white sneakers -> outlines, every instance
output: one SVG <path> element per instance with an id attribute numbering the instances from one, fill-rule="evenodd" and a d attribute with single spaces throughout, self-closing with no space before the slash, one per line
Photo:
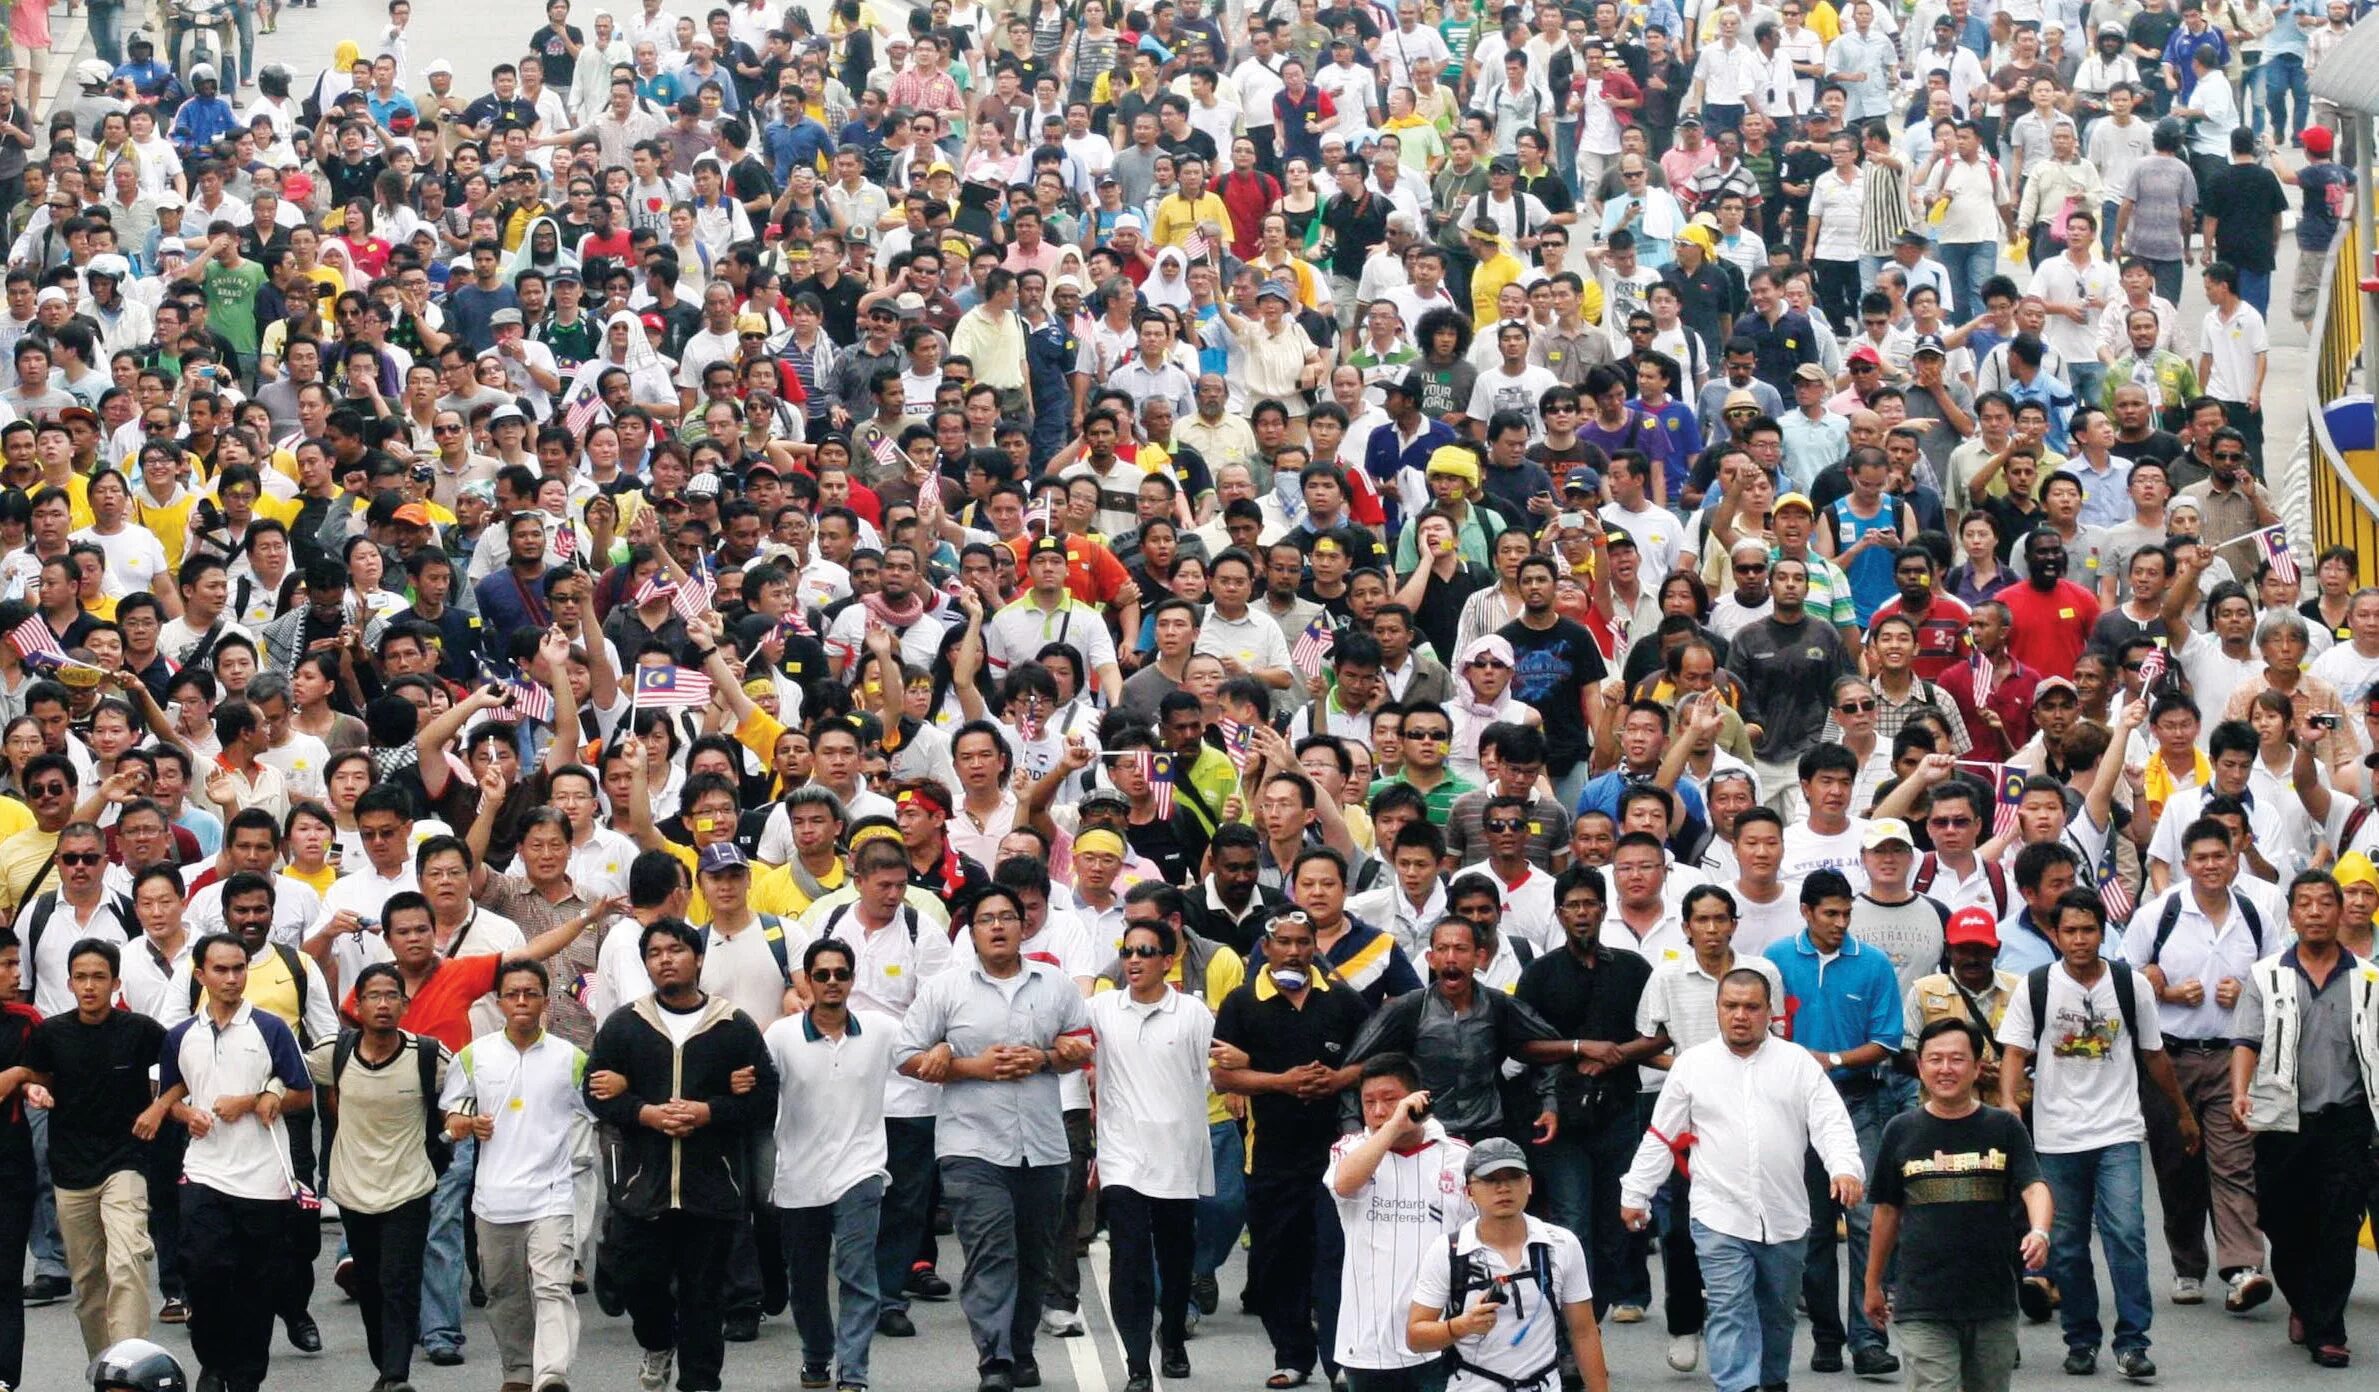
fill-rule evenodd
<path id="1" fill-rule="evenodd" d="M 2171 1300 L 2176 1305 L 2198 1305 L 2204 1302 L 2203 1283 L 2199 1278 L 2176 1277 L 2172 1283 Z"/>
<path id="2" fill-rule="evenodd" d="M 643 1392 L 663 1392 L 669 1385 L 674 1359 L 674 1351 L 669 1349 L 643 1351 L 638 1380 Z"/>
<path id="3" fill-rule="evenodd" d="M 1677 1372 L 1691 1372 L 1698 1366 L 1702 1355 L 1703 1339 L 1701 1333 L 1676 1335 L 1669 1341 L 1667 1356 L 1667 1365 Z"/>
<path id="4" fill-rule="evenodd" d="M 2258 1269 L 2249 1267 L 2236 1272 L 2228 1279 L 2228 1291 L 2224 1300 L 2225 1309 L 2232 1313 L 2244 1313 L 2252 1310 L 2269 1300 L 2273 1292 L 2273 1281 Z"/>
<path id="5" fill-rule="evenodd" d="M 1064 1338 L 1079 1337 L 1085 1334 L 1086 1328 L 1083 1318 L 1078 1311 L 1069 1311 L 1052 1307 L 1044 1310 L 1039 1323 L 1040 1332 L 1051 1337 Z"/>

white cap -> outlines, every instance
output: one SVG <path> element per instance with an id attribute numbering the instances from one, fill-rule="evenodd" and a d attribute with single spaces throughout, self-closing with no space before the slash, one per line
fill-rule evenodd
<path id="1" fill-rule="evenodd" d="M 50 286 L 40 290 L 36 298 L 36 304 L 55 302 L 60 303 L 71 303 L 71 297 L 62 287 Z"/>
<path id="2" fill-rule="evenodd" d="M 433 76 L 444 75 L 451 76 L 455 71 L 452 64 L 448 60 L 441 58 L 432 61 L 423 69 L 425 78 Z"/>

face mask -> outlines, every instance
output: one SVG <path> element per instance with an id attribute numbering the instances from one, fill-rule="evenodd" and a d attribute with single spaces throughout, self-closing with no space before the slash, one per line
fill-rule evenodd
<path id="1" fill-rule="evenodd" d="M 1277 989 L 1284 992 L 1294 992 L 1304 989 L 1308 983 L 1308 975 L 1304 969 L 1296 967 L 1280 967 L 1271 970 L 1270 976 Z"/>

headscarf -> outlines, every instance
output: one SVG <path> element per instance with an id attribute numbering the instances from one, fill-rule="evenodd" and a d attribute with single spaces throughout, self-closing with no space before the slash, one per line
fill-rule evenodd
<path id="1" fill-rule="evenodd" d="M 1140 288 L 1149 308 L 1172 308 L 1187 311 L 1191 306 L 1191 295 L 1186 283 L 1187 255 L 1178 246 L 1165 246 L 1155 253 L 1153 269 Z"/>
<path id="2" fill-rule="evenodd" d="M 569 249 L 558 220 L 550 215 L 540 215 L 530 222 L 504 270 L 504 277 L 508 282 L 524 270 L 533 269 L 549 274 L 561 269 L 580 270 L 579 257 Z M 553 226 L 557 248 L 549 260 L 541 262 L 534 261 L 532 249 L 537 228 L 540 224 Z"/>
<path id="3" fill-rule="evenodd" d="M 318 77 L 313 90 L 313 99 L 318 110 L 327 115 L 337 98 L 354 88 L 352 68 L 362 57 L 361 46 L 355 40 L 341 40 L 336 47 L 330 65 Z"/>
<path id="4" fill-rule="evenodd" d="M 605 323 L 603 349 L 595 358 L 608 366 L 620 366 L 632 374 L 647 370 L 667 372 L 666 364 L 647 338 L 641 318 L 635 312 L 623 309 L 614 313 Z M 612 363 L 608 357 L 610 330 L 621 325 L 626 326 L 628 343 L 625 362 Z"/>

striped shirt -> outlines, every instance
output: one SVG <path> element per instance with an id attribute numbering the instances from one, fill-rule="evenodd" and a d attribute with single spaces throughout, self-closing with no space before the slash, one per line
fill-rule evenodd
<path id="1" fill-rule="evenodd" d="M 1906 168 L 1889 166 L 1870 160 L 1864 165 L 1862 173 L 1863 194 L 1859 218 L 1859 250 L 1862 255 L 1890 256 L 1896 238 L 1911 226 Z"/>
<path id="2" fill-rule="evenodd" d="M 1370 1370 L 1393 1370 L 1430 1364 L 1436 1355 L 1414 1353 L 1404 1339 L 1412 1276 L 1430 1262 L 1445 1266 L 1445 1244 L 1475 1212 L 1465 1193 L 1462 1171 L 1471 1147 L 1447 1134 L 1435 1119 L 1424 1123 L 1426 1143 L 1411 1152 L 1390 1151 L 1381 1160 L 1369 1181 L 1350 1196 L 1336 1193 L 1337 1169 L 1370 1133 L 1345 1134 L 1333 1145 L 1322 1181 L 1332 1196 L 1345 1233 L 1340 1313 L 1334 1343 L 1336 1361 L 1342 1366 Z"/>

